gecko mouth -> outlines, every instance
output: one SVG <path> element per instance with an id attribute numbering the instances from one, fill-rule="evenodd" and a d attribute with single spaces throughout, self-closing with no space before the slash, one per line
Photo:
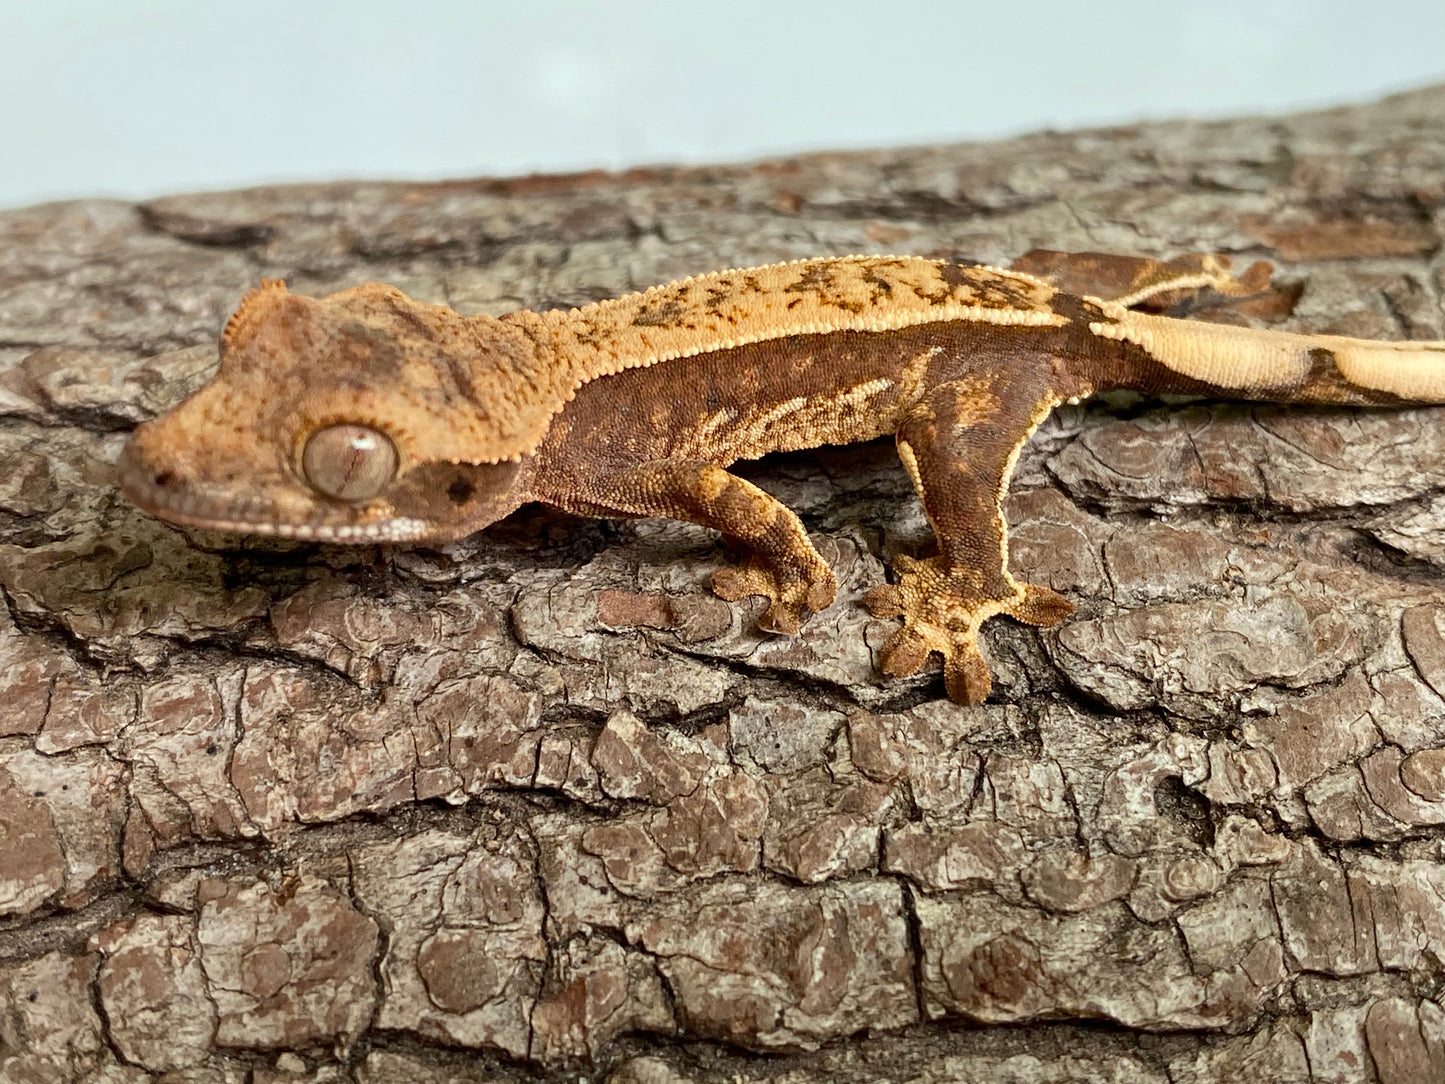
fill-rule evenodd
<path id="1" fill-rule="evenodd" d="M 238 496 L 230 492 L 207 492 L 205 487 L 179 483 L 170 471 L 151 468 L 133 442 L 126 445 L 119 462 L 121 488 L 126 497 L 146 513 L 170 523 L 234 533 L 276 537 L 304 541 L 362 544 L 419 540 L 427 534 L 427 523 L 410 517 L 391 517 L 366 523 L 288 520 L 279 515 L 274 500 L 263 496 Z"/>

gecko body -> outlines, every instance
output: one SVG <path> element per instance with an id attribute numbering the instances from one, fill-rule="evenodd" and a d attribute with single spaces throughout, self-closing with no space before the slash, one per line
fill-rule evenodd
<path id="1" fill-rule="evenodd" d="M 1257 267 L 1235 279 L 1222 258 L 1195 255 L 1170 262 L 1046 254 L 1033 273 L 905 257 L 828 258 L 717 272 L 568 311 L 465 317 L 376 283 L 313 299 L 269 281 L 247 295 L 223 332 L 217 377 L 173 410 L 137 429 L 122 458 L 123 487 L 141 509 L 180 524 L 332 542 L 444 542 L 460 538 L 535 500 L 592 517 L 666 516 L 717 528 L 752 551 L 748 563 L 715 575 L 713 589 L 725 599 L 765 595 L 764 629 L 786 633 L 834 600 L 835 578 L 791 510 L 726 467 L 767 453 L 892 436 L 938 540 L 937 556 L 896 560 L 895 582 L 873 588 L 863 599 L 872 614 L 904 618 L 878 659 L 885 674 L 914 673 L 935 650 L 943 655 L 948 694 L 964 704 L 986 698 L 991 681 L 977 642 L 981 622 L 1001 613 L 1036 626 L 1055 626 L 1073 607 L 1049 588 L 1017 582 L 1009 571 L 1003 501 L 1019 450 L 1056 405 L 1113 389 L 1285 402 L 1377 405 L 1445 402 L 1445 344 L 1301 335 L 1173 318 L 1145 310 L 1203 289 L 1240 296 L 1260 289 Z"/>

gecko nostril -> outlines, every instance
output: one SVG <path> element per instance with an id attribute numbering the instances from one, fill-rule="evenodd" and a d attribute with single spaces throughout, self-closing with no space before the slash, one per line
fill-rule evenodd
<path id="1" fill-rule="evenodd" d="M 154 485 L 159 488 L 168 488 L 175 480 L 174 472 L 166 470 L 155 474 L 153 478 Z"/>

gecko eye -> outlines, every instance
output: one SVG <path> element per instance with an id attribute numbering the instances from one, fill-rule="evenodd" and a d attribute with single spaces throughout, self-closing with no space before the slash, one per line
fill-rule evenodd
<path id="1" fill-rule="evenodd" d="M 327 496 L 352 501 L 361 501 L 377 496 L 393 479 L 397 471 L 398 457 L 395 445 L 385 434 L 369 427 L 353 424 L 340 424 L 318 430 L 307 439 L 302 455 L 302 467 L 305 478 L 311 486 Z"/>

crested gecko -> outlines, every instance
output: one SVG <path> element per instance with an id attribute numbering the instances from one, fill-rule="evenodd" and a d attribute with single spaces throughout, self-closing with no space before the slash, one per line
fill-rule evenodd
<path id="1" fill-rule="evenodd" d="M 1224 257 L 1188 256 L 1170 261 L 1039 252 L 1006 269 L 910 257 L 857 256 L 813 259 L 706 274 L 572 310 L 468 316 L 373 283 L 314 299 L 269 279 L 247 294 L 221 333 L 219 373 L 188 400 L 136 429 L 121 458 L 122 488 L 142 510 L 179 524 L 338 543 L 447 542 L 477 531 L 531 501 L 592 517 L 672 517 L 714 527 L 751 550 L 748 563 L 716 573 L 712 589 L 724 599 L 766 596 L 762 629 L 786 634 L 834 600 L 836 580 L 793 511 L 726 467 L 742 458 L 891 435 L 938 540 L 937 556 L 896 559 L 893 583 L 873 587 L 862 600 L 873 615 L 904 619 L 878 656 L 884 674 L 905 677 L 941 653 L 948 695 L 966 705 L 984 700 L 992 682 L 978 642 L 981 623 L 1000 613 L 1034 626 L 1055 626 L 1074 610 L 1062 595 L 1011 576 L 1003 502 L 1020 449 L 1055 406 L 1114 389 L 1298 403 L 1395 404 L 1445 402 L 1445 342 L 1387 342 L 1264 330 L 1164 316 L 1157 310 L 1204 289 L 1236 297 L 1259 291 L 1270 270 L 1260 263 L 1234 278 Z"/>

